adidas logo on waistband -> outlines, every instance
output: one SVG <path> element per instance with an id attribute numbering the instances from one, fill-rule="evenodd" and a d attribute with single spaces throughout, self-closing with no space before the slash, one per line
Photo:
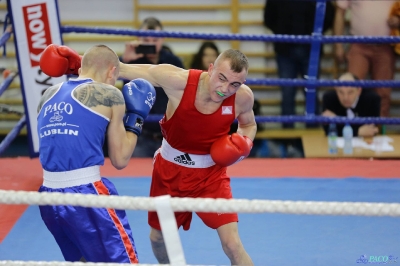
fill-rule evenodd
<path id="1" fill-rule="evenodd" d="M 195 165 L 195 161 L 192 161 L 192 160 L 189 155 L 190 154 L 186 153 L 185 154 L 175 157 L 174 160 L 175 161 L 182 164 L 189 165 Z"/>

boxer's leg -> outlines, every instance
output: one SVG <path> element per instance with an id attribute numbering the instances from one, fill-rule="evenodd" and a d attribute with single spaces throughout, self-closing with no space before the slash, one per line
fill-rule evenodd
<path id="1" fill-rule="evenodd" d="M 253 261 L 251 259 L 249 255 L 244 248 L 239 236 L 238 227 L 236 221 L 219 227 L 217 230 L 219 238 L 221 241 L 222 248 L 230 260 L 232 265 L 253 265 Z"/>
<path id="2" fill-rule="evenodd" d="M 164 238 L 161 231 L 153 228 L 150 228 L 150 237 L 151 247 L 153 250 L 154 255 L 159 263 L 165 264 L 169 264 L 169 261 L 166 247 L 165 246 Z"/>
<path id="3" fill-rule="evenodd" d="M 198 215 L 206 225 L 214 229 L 217 229 L 218 235 L 221 241 L 222 248 L 233 265 L 252 265 L 254 264 L 244 248 L 239 236 L 238 229 L 238 217 L 237 213 L 200 213 L 199 211 Z M 222 172 L 217 171 L 209 178 L 216 181 L 207 186 L 202 188 L 201 198 L 219 198 L 232 199 L 232 192 L 229 177 L 226 175 L 226 171 Z"/>

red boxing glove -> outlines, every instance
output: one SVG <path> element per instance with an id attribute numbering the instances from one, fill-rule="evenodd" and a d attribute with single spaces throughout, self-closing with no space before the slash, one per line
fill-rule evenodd
<path id="1" fill-rule="evenodd" d="M 43 52 L 40 59 L 40 67 L 43 72 L 47 75 L 53 77 L 59 77 L 65 74 L 78 74 L 78 71 L 81 66 L 81 61 L 82 57 L 77 52 L 66 46 L 61 46 L 54 44 L 50 44 Z"/>
<path id="2" fill-rule="evenodd" d="M 213 143 L 211 147 L 210 154 L 214 162 L 218 165 L 225 167 L 233 164 L 243 159 L 249 155 L 250 151 L 253 146 L 253 143 L 251 139 L 245 136 L 235 133 L 231 134 L 233 135 L 228 135 L 224 136 Z"/>

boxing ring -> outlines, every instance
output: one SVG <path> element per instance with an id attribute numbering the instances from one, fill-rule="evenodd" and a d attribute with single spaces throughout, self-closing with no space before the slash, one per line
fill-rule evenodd
<path id="1" fill-rule="evenodd" d="M 241 176 L 232 177 L 233 200 L 174 198 L 147 198 L 151 178 L 142 175 L 126 178 L 114 173 L 112 180 L 121 196 L 113 196 L 71 195 L 9 189 L 0 189 L 0 204 L 13 205 L 30 205 L 0 245 L 0 265 L 71 265 L 64 261 L 56 244 L 40 219 L 37 205 L 74 205 L 88 207 L 103 207 L 127 210 L 141 263 L 156 263 L 149 246 L 146 210 L 159 211 L 160 220 L 170 220 L 172 211 L 239 212 L 239 232 L 246 249 L 256 265 L 349 265 L 353 263 L 398 263 L 400 236 L 398 229 L 400 210 L 400 174 L 395 173 L 391 176 L 376 174 L 367 179 L 354 173 L 352 178 L 335 179 L 334 176 L 322 179 L 283 175 L 272 177 L 266 172 L 249 177 L 244 170 Z M 355 118 L 350 120 L 342 117 L 331 118 L 315 115 L 316 88 L 322 86 L 347 86 L 358 85 L 364 88 L 385 87 L 400 87 L 400 81 L 352 81 L 322 80 L 317 78 L 321 44 L 338 42 L 389 43 L 400 42 L 400 37 L 323 36 L 321 32 L 326 3 L 318 0 L 315 22 L 314 33 L 310 36 L 219 34 L 172 32 L 159 32 L 66 26 L 60 27 L 61 33 L 89 33 L 131 36 L 146 36 L 197 39 L 311 43 L 311 49 L 309 71 L 306 79 L 248 79 L 246 85 L 293 85 L 306 87 L 306 112 L 304 116 L 256 116 L 256 122 L 352 123 L 400 124 L 400 118 Z M 194 216 L 191 230 L 187 232 L 179 231 L 170 224 L 162 226 L 163 232 L 170 232 L 165 244 L 174 246 L 168 252 L 172 265 L 203 264 L 223 265 L 229 263 L 220 246 L 216 232 L 207 228 Z M 5 150 L 27 122 L 24 116 L 0 145 L 0 153 Z M 0 86 L 0 95 L 17 75 L 13 73 Z M 114 265 L 101 263 L 74 263 L 74 265 Z M 247 165 L 245 161 L 231 167 L 236 170 Z M 149 116 L 148 121 L 158 121 L 162 116 Z M 140 163 L 133 161 L 132 173 Z M 272 168 L 277 166 L 273 163 L 262 163 Z M 2 36 L 0 46 L 9 38 Z M 6 105 L 3 110 L 12 112 Z M 391 162 L 392 166 L 397 166 L 396 162 Z"/>

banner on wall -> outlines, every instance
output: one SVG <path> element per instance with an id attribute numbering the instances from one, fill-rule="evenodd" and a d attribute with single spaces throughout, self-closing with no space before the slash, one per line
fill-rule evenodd
<path id="1" fill-rule="evenodd" d="M 49 77 L 42 72 L 39 66 L 39 60 L 42 53 L 49 44 L 62 44 L 62 37 L 61 35 L 57 0 L 26 0 L 14 1 L 8 0 L 7 4 L 13 27 L 16 56 L 18 62 L 19 74 L 27 124 L 27 130 L 29 139 L 30 151 L 30 157 L 37 157 L 39 154 L 39 142 L 37 130 L 37 108 L 43 93 L 49 87 L 58 83 L 66 81 L 66 76 L 55 78 Z"/>

